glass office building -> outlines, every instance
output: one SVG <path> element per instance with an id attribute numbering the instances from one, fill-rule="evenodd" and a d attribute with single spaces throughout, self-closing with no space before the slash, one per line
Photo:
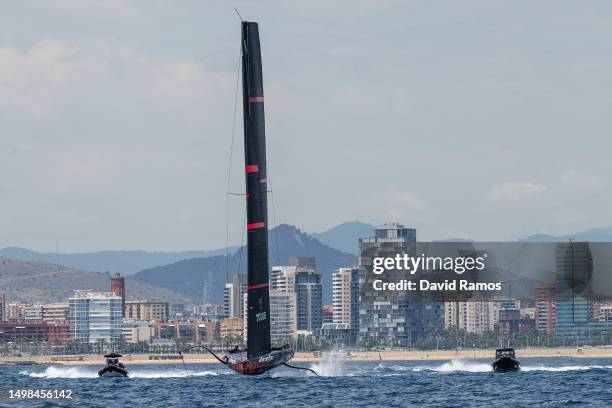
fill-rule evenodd
<path id="1" fill-rule="evenodd" d="M 555 291 L 555 336 L 560 337 L 571 337 L 583 342 L 593 335 L 607 335 L 609 330 L 609 323 L 593 321 L 593 286 L 592 281 L 593 261 L 588 242 L 569 242 L 556 244 L 555 251 L 556 268 Z"/>
<path id="2" fill-rule="evenodd" d="M 74 296 L 69 299 L 69 310 L 70 338 L 78 341 L 81 343 L 98 343 L 102 342 L 112 344 L 116 344 L 120 342 L 122 333 L 122 298 L 111 292 L 75 291 Z"/>

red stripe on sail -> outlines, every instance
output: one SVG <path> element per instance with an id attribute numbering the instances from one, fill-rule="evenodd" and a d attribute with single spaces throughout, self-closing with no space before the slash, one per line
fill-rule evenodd
<path id="1" fill-rule="evenodd" d="M 252 230 L 257 229 L 264 228 L 265 224 L 264 222 L 259 222 L 257 223 L 253 223 L 247 224 L 247 230 Z"/>
<path id="2" fill-rule="evenodd" d="M 268 283 L 264 283 L 260 284 L 248 285 L 247 289 L 250 291 L 253 290 L 260 288 L 267 287 L 268 285 Z"/>
<path id="3" fill-rule="evenodd" d="M 257 165 L 247 165 L 246 168 L 246 174 L 253 173 L 259 172 L 259 166 Z"/>
<path id="4" fill-rule="evenodd" d="M 249 103 L 263 103 L 264 101 L 264 97 L 262 96 L 253 96 L 249 98 Z"/>

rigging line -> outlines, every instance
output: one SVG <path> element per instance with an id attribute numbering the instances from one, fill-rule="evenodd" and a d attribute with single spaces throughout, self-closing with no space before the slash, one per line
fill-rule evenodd
<path id="1" fill-rule="evenodd" d="M 289 364 L 285 362 L 285 363 L 282 364 L 292 369 L 305 370 L 311 372 L 317 376 L 319 376 L 319 374 L 315 371 L 309 368 L 305 367 L 294 366 Z"/>
<path id="2" fill-rule="evenodd" d="M 241 16 L 237 8 L 233 9 L 235 10 L 238 16 L 242 23 L 243 22 L 244 22 L 243 18 Z"/>
<path id="3" fill-rule="evenodd" d="M 278 236 L 277 238 L 278 232 L 278 226 L 276 218 L 276 210 L 274 197 L 271 178 L 270 175 L 271 172 L 268 170 L 267 176 L 268 182 L 270 189 L 268 192 L 270 193 L 272 205 L 272 216 L 275 227 L 273 230 L 273 234 L 274 238 L 276 255 L 276 261 L 277 265 L 281 265 L 279 253 Z"/>
<path id="4" fill-rule="evenodd" d="M 237 107 L 241 60 L 241 55 L 238 59 L 235 90 L 234 107 L 232 131 L 229 162 L 227 179 L 226 198 L 226 283 L 229 282 L 229 194 L 231 178 L 231 170 L 233 158 L 234 140 L 235 139 L 236 127 Z"/>
<path id="5" fill-rule="evenodd" d="M 246 229 L 247 211 L 245 207 L 245 209 L 243 224 L 244 228 L 242 232 L 242 236 L 241 243 L 239 251 L 239 260 L 237 269 L 236 274 L 239 274 L 241 265 L 242 255 L 244 247 L 244 238 Z"/>

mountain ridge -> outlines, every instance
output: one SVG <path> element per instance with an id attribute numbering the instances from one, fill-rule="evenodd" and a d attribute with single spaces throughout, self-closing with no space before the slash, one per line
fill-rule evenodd
<path id="1" fill-rule="evenodd" d="M 333 227 L 321 233 L 313 233 L 308 235 L 331 247 L 347 253 L 349 253 L 357 255 L 359 250 L 358 245 L 358 239 L 370 237 L 374 235 L 375 227 L 370 224 L 357 221 L 344 222 Z"/>
<path id="2" fill-rule="evenodd" d="M 74 253 L 59 253 L 41 252 L 19 247 L 5 247 L 0 250 L 0 257 L 24 261 L 45 262 L 64 266 L 88 272 L 117 272 L 127 277 L 141 270 L 159 265 L 172 263 L 184 259 L 196 257 L 205 257 L 225 253 L 226 248 L 208 251 L 198 250 L 177 251 L 175 252 L 135 250 L 105 250 L 92 252 Z M 238 247 L 230 247 L 230 251 L 235 249 Z"/>
<path id="3" fill-rule="evenodd" d="M 567 241 L 571 239 L 577 241 L 602 242 L 612 242 L 612 226 L 604 227 L 592 228 L 579 232 L 571 233 L 558 236 L 547 234 L 536 234 L 517 240 L 520 242 L 560 242 Z"/>
<path id="4" fill-rule="evenodd" d="M 224 256 L 220 256 L 182 260 L 172 264 L 159 266 L 143 270 L 133 275 L 135 279 L 148 283 L 152 283 L 188 295 L 195 301 L 201 299 L 204 283 L 208 273 L 212 274 L 212 302 L 221 302 L 224 284 L 236 274 L 246 272 L 246 247 L 241 247 L 228 259 Z M 324 244 L 293 226 L 286 224 L 282 224 L 269 231 L 269 263 L 270 267 L 277 265 L 287 265 L 290 257 L 316 257 L 316 270 L 322 275 L 324 302 L 331 303 L 331 277 L 333 270 L 339 267 L 349 267 L 357 264 L 357 256 L 334 249 Z"/>

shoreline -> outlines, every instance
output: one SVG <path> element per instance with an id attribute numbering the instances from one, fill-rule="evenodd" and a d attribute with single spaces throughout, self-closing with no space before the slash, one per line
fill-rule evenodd
<path id="1" fill-rule="evenodd" d="M 311 352 L 298 352 L 291 361 L 297 362 L 317 362 L 323 359 L 332 359 L 337 358 L 346 361 L 428 361 L 493 359 L 495 355 L 495 349 L 478 349 L 473 350 L 409 351 L 377 351 L 342 353 L 323 352 L 320 357 Z M 42 356 L 0 357 L 0 364 L 29 364 L 52 365 L 99 365 L 105 362 L 103 355 L 81 355 L 63 356 L 41 355 Z M 612 347 L 610 348 L 585 348 L 581 349 L 569 348 L 516 349 L 517 358 L 558 357 L 589 358 L 612 358 Z M 163 357 L 157 354 L 125 354 L 121 361 L 132 364 L 183 364 L 182 359 L 150 359 L 150 357 L 156 358 Z M 184 363 L 189 364 L 195 364 L 214 363 L 218 361 L 209 354 L 184 354 Z M 175 353 L 167 356 L 177 356 Z"/>

